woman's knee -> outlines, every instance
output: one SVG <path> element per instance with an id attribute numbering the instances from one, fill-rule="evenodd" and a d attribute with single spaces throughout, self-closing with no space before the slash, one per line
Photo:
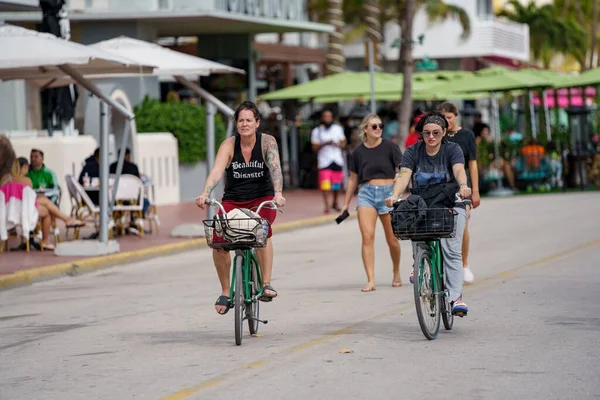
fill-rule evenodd
<path id="1" fill-rule="evenodd" d="M 362 237 L 362 241 L 363 245 L 373 245 L 375 236 L 374 231 L 365 231 L 361 232 Z"/>

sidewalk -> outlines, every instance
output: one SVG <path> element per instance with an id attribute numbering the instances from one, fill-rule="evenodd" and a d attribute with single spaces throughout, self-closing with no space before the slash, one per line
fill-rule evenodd
<path id="1" fill-rule="evenodd" d="M 67 273 L 70 269 L 75 275 L 78 270 L 99 268 L 120 263 L 131 262 L 163 254 L 205 246 L 204 238 L 171 238 L 171 231 L 178 225 L 192 223 L 200 225 L 206 214 L 191 202 L 186 202 L 176 205 L 158 207 L 161 225 L 158 233 L 147 234 L 143 237 L 132 235 L 117 237 L 120 247 L 120 253 L 99 257 L 60 257 L 55 255 L 53 251 L 40 251 L 33 249 L 28 254 L 24 251 L 12 251 L 0 253 L 0 288 L 17 284 L 29 283 L 36 278 L 46 278 Z M 273 226 L 275 231 L 279 231 L 331 222 L 334 223 L 335 213 L 324 215 L 321 193 L 315 190 L 289 190 L 284 192 L 287 202 L 283 213 L 279 213 Z M 80 232 L 80 238 L 87 238 L 94 230 L 89 228 Z M 12 238 L 9 242 L 9 249 L 17 247 L 21 241 Z M 66 239 L 65 230 L 61 229 L 61 240 L 72 240 L 72 230 L 70 238 Z M 340 204 L 344 200 L 341 194 L 338 200 Z M 64 227 L 61 221 L 58 226 Z"/>

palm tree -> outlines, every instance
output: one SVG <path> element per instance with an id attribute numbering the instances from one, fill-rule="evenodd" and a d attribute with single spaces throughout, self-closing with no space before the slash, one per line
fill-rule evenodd
<path id="1" fill-rule="evenodd" d="M 589 67 L 590 69 L 594 68 L 594 57 L 596 45 L 598 30 L 598 16 L 599 0 L 593 0 L 592 21 L 591 39 L 590 52 L 590 58 Z M 600 54 L 598 58 L 600 61 Z"/>
<path id="2" fill-rule="evenodd" d="M 538 7 L 533 0 L 526 7 L 516 0 L 510 0 L 506 7 L 497 14 L 516 22 L 528 24 L 530 33 L 530 46 L 533 59 L 542 62 L 545 68 L 548 68 L 553 57 L 556 53 L 573 56 L 584 68 L 585 64 L 587 41 L 585 30 L 580 26 L 573 16 L 565 18 L 560 15 L 563 8 L 548 4 Z"/>
<path id="3" fill-rule="evenodd" d="M 344 24 L 342 6 L 342 0 L 327 0 L 327 6 L 328 24 L 335 26 L 335 31 L 329 34 L 327 61 L 327 75 L 344 72 L 345 67 L 344 44 L 344 35 L 343 30 Z"/>
<path id="4" fill-rule="evenodd" d="M 402 28 L 401 37 L 400 53 L 398 65 L 398 70 L 403 73 L 403 93 L 400 105 L 398 120 L 400 128 L 400 144 L 403 149 L 404 136 L 408 131 L 410 124 L 410 118 L 412 111 L 412 75 L 414 62 L 412 52 L 414 43 L 413 38 L 413 24 L 416 11 L 419 7 L 423 7 L 428 16 L 430 22 L 443 21 L 449 18 L 456 17 L 459 19 L 463 30 L 462 35 L 463 40 L 470 35 L 471 30 L 469 17 L 465 10 L 457 6 L 448 4 L 441 0 L 397 0 L 397 5 L 398 19 Z"/>
<path id="5" fill-rule="evenodd" d="M 382 39 L 380 18 L 381 20 L 380 4 L 379 0 L 364 0 L 364 23 L 366 27 L 366 33 L 365 31 L 366 40 L 372 42 L 375 54 L 375 64 L 380 65 L 380 54 L 378 50 L 378 46 Z"/>

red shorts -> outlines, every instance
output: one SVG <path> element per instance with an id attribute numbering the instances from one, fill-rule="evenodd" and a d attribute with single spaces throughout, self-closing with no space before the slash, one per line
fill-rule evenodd
<path id="1" fill-rule="evenodd" d="M 236 208 L 243 208 L 250 209 L 254 212 L 262 202 L 267 201 L 273 200 L 274 196 L 266 196 L 248 201 L 244 201 L 240 202 L 229 200 L 223 200 L 222 205 L 226 212 L 228 212 Z M 268 235 L 269 239 L 272 235 L 272 225 L 276 219 L 277 211 L 272 209 L 270 205 L 265 205 L 261 210 L 259 215 L 263 218 L 267 219 L 270 225 Z M 223 214 L 222 213 L 219 209 L 219 214 Z"/>
<path id="2" fill-rule="evenodd" d="M 321 191 L 336 191 L 341 190 L 342 185 L 344 177 L 343 171 L 336 171 L 328 169 L 322 169 L 318 171 L 319 186 Z"/>

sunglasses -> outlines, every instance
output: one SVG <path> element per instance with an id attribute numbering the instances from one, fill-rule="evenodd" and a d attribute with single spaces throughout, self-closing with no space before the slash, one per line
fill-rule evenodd
<path id="1" fill-rule="evenodd" d="M 440 131 L 435 131 L 431 132 L 427 131 L 423 131 L 422 134 L 423 137 L 427 137 L 431 135 L 431 136 L 436 137 L 436 138 L 442 134 L 442 132 Z"/>
<path id="2" fill-rule="evenodd" d="M 372 123 L 371 128 L 374 130 L 378 129 L 376 128 L 383 129 L 384 125 L 382 123 L 380 124 L 373 124 Z"/>

